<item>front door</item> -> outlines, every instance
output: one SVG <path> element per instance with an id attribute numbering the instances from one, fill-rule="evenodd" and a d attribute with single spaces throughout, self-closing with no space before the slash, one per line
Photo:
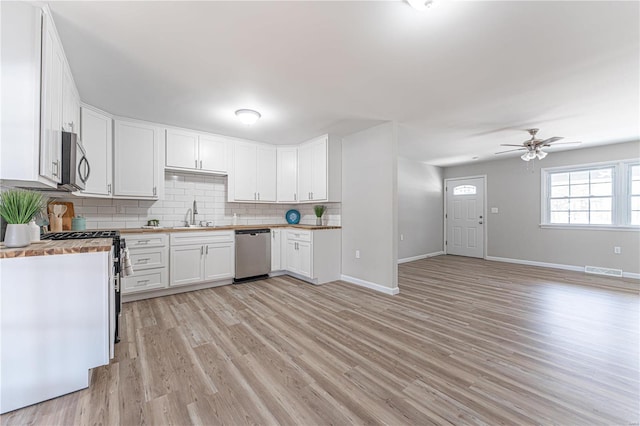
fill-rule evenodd
<path id="1" fill-rule="evenodd" d="M 446 209 L 445 213 L 446 223 L 446 254 L 484 258 L 484 225 L 485 219 L 484 214 L 484 195 L 485 182 L 484 177 L 476 177 L 472 178 L 452 179 L 445 180 L 446 192 Z"/>

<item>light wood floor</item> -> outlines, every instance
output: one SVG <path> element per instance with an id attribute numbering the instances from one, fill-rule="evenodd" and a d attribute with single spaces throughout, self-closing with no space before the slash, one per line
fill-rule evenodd
<path id="1" fill-rule="evenodd" d="M 130 303 L 124 306 L 122 342 L 117 346 L 116 359 L 109 365 L 95 370 L 91 388 L 6 414 L 0 418 L 2 424 L 45 424 L 49 425 L 272 424 L 322 425 L 372 424 L 411 425 L 442 424 L 546 424 L 575 425 L 602 424 L 639 424 L 639 298 L 637 292 L 611 290 L 612 279 L 574 273 L 450 256 L 441 256 L 400 266 L 400 295 L 388 296 L 340 282 L 317 287 L 286 277 Z"/>

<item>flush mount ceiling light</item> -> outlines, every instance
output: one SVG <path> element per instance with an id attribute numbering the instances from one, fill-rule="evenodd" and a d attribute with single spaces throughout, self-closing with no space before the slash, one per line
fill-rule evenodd
<path id="1" fill-rule="evenodd" d="M 235 114 L 243 124 L 250 126 L 257 122 L 261 118 L 261 114 L 255 110 L 245 109 L 240 109 L 236 111 L 235 110 Z"/>
<path id="2" fill-rule="evenodd" d="M 407 3 L 415 9 L 419 11 L 423 11 L 434 6 L 436 4 L 436 0 L 407 0 Z"/>

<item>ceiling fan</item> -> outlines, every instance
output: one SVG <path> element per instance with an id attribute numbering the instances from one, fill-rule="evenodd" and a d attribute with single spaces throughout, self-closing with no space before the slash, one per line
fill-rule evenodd
<path id="1" fill-rule="evenodd" d="M 555 143 L 564 138 L 556 136 L 544 140 L 536 138 L 536 135 L 540 129 L 535 128 L 527 129 L 527 131 L 532 137 L 519 145 L 515 144 L 501 144 L 501 146 L 511 146 L 519 148 L 498 152 L 495 154 L 501 154 L 516 151 L 523 150 L 527 151 L 521 156 L 521 160 L 528 161 L 536 158 L 540 160 L 546 157 L 548 153 L 542 150 L 544 147 L 549 147 L 553 144 L 557 145 L 566 144 L 564 145 L 573 144 L 579 144 L 582 142 L 567 142 Z"/>

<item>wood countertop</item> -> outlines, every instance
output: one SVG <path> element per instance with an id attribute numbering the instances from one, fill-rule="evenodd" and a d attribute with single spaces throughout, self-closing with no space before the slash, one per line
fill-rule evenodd
<path id="1" fill-rule="evenodd" d="M 107 238 L 101 238 L 99 239 L 69 240 L 48 240 L 37 243 L 33 243 L 26 247 L 18 248 L 6 248 L 4 244 L 0 244 L 0 259 L 4 259 L 21 257 L 44 256 L 67 254 L 89 253 L 110 251 L 114 240 Z"/>
<path id="2" fill-rule="evenodd" d="M 291 228 L 311 230 L 341 229 L 341 226 L 323 226 L 305 225 L 275 224 L 271 225 L 267 224 L 261 225 L 233 225 L 210 227 L 176 228 L 128 228 L 119 230 L 122 235 L 144 233 L 163 233 L 186 232 L 217 231 L 245 229 L 284 228 Z"/>

